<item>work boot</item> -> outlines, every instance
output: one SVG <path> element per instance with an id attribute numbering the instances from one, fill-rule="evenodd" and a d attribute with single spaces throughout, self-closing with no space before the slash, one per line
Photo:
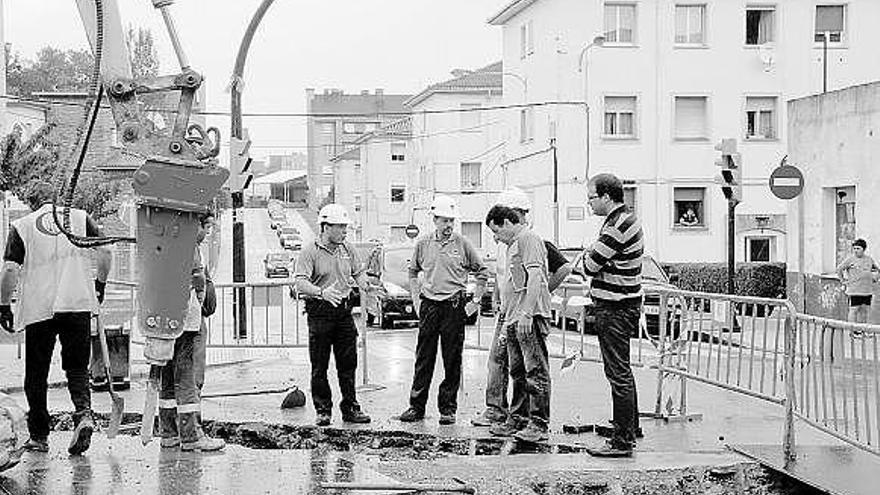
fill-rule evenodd
<path id="1" fill-rule="evenodd" d="M 226 444 L 222 439 L 214 439 L 206 436 L 202 430 L 197 418 L 197 412 L 179 414 L 181 443 L 180 447 L 182 451 L 204 451 L 202 452 L 217 451 L 223 449 Z"/>
<path id="2" fill-rule="evenodd" d="M 318 413 L 316 419 L 315 424 L 320 427 L 330 426 L 331 421 L 331 414 L 324 414 Z"/>
<path id="3" fill-rule="evenodd" d="M 81 417 L 75 427 L 71 441 L 68 448 L 68 452 L 72 455 L 78 455 L 87 451 L 90 446 L 91 437 L 94 430 L 94 424 L 90 412 L 86 411 Z"/>
<path id="4" fill-rule="evenodd" d="M 355 408 L 347 412 L 343 413 L 342 418 L 343 422 L 349 423 L 362 424 L 367 424 L 371 422 L 371 418 L 367 414 L 363 413 L 360 408 Z"/>
<path id="5" fill-rule="evenodd" d="M 526 427 L 517 432 L 513 435 L 516 439 L 525 442 L 536 443 L 546 441 L 549 437 L 547 429 L 531 422 Z"/>
<path id="6" fill-rule="evenodd" d="M 403 422 L 413 422 L 420 421 L 424 419 L 424 412 L 419 411 L 412 407 L 409 407 L 405 412 L 400 415 L 398 419 Z"/>
<path id="7" fill-rule="evenodd" d="M 159 415 L 160 444 L 162 448 L 177 448 L 180 444 L 180 439 L 178 425 L 177 408 L 159 408 Z"/>
<path id="8" fill-rule="evenodd" d="M 631 457 L 633 454 L 633 445 L 630 443 L 611 439 L 613 440 L 607 440 L 603 446 L 599 448 L 588 448 L 587 451 L 591 456 L 608 458 L 627 457 Z"/>
<path id="9" fill-rule="evenodd" d="M 494 425 L 489 430 L 492 435 L 503 437 L 510 437 L 525 427 L 527 423 L 524 420 L 509 416 L 505 422 Z"/>
<path id="10" fill-rule="evenodd" d="M 49 447 L 48 442 L 46 438 L 41 438 L 31 437 L 26 442 L 23 447 L 26 450 L 34 452 L 49 452 Z"/>
<path id="11" fill-rule="evenodd" d="M 471 425 L 479 427 L 491 427 L 505 422 L 507 418 L 507 415 L 493 408 L 486 408 L 483 412 L 471 420 Z"/>

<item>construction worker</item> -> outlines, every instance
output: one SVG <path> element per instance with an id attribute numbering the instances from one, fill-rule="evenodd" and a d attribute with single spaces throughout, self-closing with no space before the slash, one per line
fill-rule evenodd
<path id="1" fill-rule="evenodd" d="M 221 439 L 210 438 L 202 431 L 200 413 L 200 390 L 197 380 L 197 368 L 204 363 L 199 363 L 196 355 L 199 345 L 200 333 L 203 322 L 202 311 L 206 287 L 206 271 L 198 244 L 194 251 L 191 287 L 181 335 L 175 340 L 173 358 L 162 369 L 159 397 L 159 415 L 160 443 L 162 448 L 179 448 L 185 451 L 217 451 L 225 448 L 225 442 Z M 199 217 L 198 241 L 203 240 L 207 232 L 207 214 Z"/>
<path id="2" fill-rule="evenodd" d="M 342 399 L 340 406 L 343 421 L 349 423 L 369 423 L 372 419 L 363 412 L 356 399 L 355 386 L 355 374 L 357 366 L 357 331 L 352 315 L 352 309 L 360 304 L 354 290 L 357 286 L 365 293 L 370 290 L 365 271 L 356 251 L 346 240 L 347 228 L 351 221 L 347 211 L 339 204 L 328 204 L 319 211 L 318 220 L 320 232 L 315 241 L 304 246 L 297 261 L 295 273 L 297 291 L 307 298 L 305 303 L 309 333 L 309 353 L 311 365 L 311 394 L 317 416 L 316 423 L 319 427 L 330 425 L 332 408 L 332 397 L 327 375 L 330 353 L 333 352 Z"/>
<path id="3" fill-rule="evenodd" d="M 452 230 L 459 215 L 458 207 L 451 197 L 436 196 L 430 208 L 436 230 L 421 237 L 416 243 L 409 269 L 410 287 L 415 310 L 419 318 L 419 325 L 414 374 L 408 409 L 398 418 L 402 421 L 411 422 L 423 420 L 440 340 L 445 376 L 439 387 L 438 399 L 439 421 L 442 425 L 454 424 L 457 407 L 457 394 L 461 380 L 461 366 L 466 316 L 477 311 L 488 277 L 488 271 L 479 254 L 468 240 Z M 467 300 L 465 291 L 469 273 L 475 274 L 477 283 L 472 300 Z M 418 280 L 421 273 L 423 280 Z"/>
<path id="4" fill-rule="evenodd" d="M 495 205 L 487 214 L 486 223 L 498 240 L 508 246 L 506 261 L 505 280 L 500 284 L 502 292 L 501 297 L 509 365 L 514 388 L 513 400 L 509 408 L 509 415 L 505 423 L 497 425 L 490 430 L 492 434 L 500 436 L 513 436 L 520 440 L 528 442 L 539 442 L 548 439 L 551 389 L 549 369 L 549 357 L 545 339 L 549 333 L 550 301 L 548 278 L 547 250 L 543 240 L 528 227 L 513 208 Z"/>
<path id="5" fill-rule="evenodd" d="M 8 332 L 25 329 L 25 392 L 29 408 L 27 423 L 30 437 L 25 446 L 29 450 L 47 453 L 50 418 L 47 408 L 47 380 L 56 339 L 61 341 L 62 366 L 66 374 L 68 391 L 75 409 L 73 416 L 75 429 L 67 452 L 76 455 L 85 452 L 89 447 L 94 427 L 88 378 L 91 318 L 103 301 L 107 277 L 110 270 L 112 255 L 108 248 L 83 249 L 75 247 L 58 228 L 54 219 L 52 201 L 55 193 L 52 185 L 46 182 L 38 182 L 29 189 L 26 199 L 33 212 L 15 221 L 8 235 L 4 257 L 5 265 L 0 287 L 0 325 Z M 77 236 L 100 237 L 101 233 L 95 221 L 81 209 L 70 209 L 70 231 Z M 11 308 L 11 297 L 20 281 L 15 317 Z M 93 256 L 98 271 L 93 276 Z"/>
<path id="6" fill-rule="evenodd" d="M 602 448 L 587 450 L 592 455 L 602 457 L 628 457 L 632 455 L 638 430 L 638 409 L 636 385 L 630 363 L 630 336 L 637 333 L 640 318 L 643 292 L 641 286 L 642 275 L 643 233 L 639 219 L 624 205 L 622 181 L 615 176 L 607 173 L 598 175 L 588 181 L 587 200 L 593 214 L 605 217 L 598 239 L 575 260 L 592 279 L 590 295 L 594 303 L 595 325 L 603 361 L 604 372 L 611 388 L 613 408 L 613 434 Z"/>
<path id="7" fill-rule="evenodd" d="M 213 231 L 215 219 L 214 214 L 210 212 L 199 216 L 200 227 L 197 236 L 197 249 L 203 263 L 206 278 L 205 297 L 202 303 L 202 317 L 199 333 L 195 340 L 193 353 L 195 381 L 197 388 L 201 392 L 205 380 L 206 358 L 206 349 L 208 337 L 206 319 L 214 314 L 217 304 L 215 291 L 203 244 L 206 237 Z"/>
<path id="8" fill-rule="evenodd" d="M 507 397 L 509 372 L 504 313 L 499 311 L 495 330 L 487 362 L 488 371 L 485 397 L 486 409 L 470 422 L 475 426 L 491 427 L 506 423 L 509 404 Z M 572 271 L 572 266 L 560 251 L 552 242 L 544 240 L 547 251 L 547 259 L 549 274 L 548 289 L 552 294 Z M 508 207 L 514 210 L 524 224 L 530 224 L 528 217 L 531 207 L 531 203 L 526 193 L 516 187 L 501 192 L 495 204 Z M 507 245 L 499 242 L 496 260 L 496 282 L 493 297 L 496 307 L 500 308 L 501 304 L 500 297 L 503 292 L 502 285 L 505 281 Z M 513 388 L 519 392 L 525 389 L 521 386 Z M 515 397 L 513 403 L 519 402 Z"/>

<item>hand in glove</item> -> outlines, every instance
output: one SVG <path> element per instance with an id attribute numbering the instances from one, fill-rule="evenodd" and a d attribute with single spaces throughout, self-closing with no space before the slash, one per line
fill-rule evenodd
<path id="1" fill-rule="evenodd" d="M 9 333 L 14 333 L 14 319 L 12 311 L 11 306 L 7 304 L 8 305 L 0 305 L 0 325 L 3 329 Z"/>
<path id="2" fill-rule="evenodd" d="M 105 295 L 106 282 L 103 282 L 97 279 L 94 280 L 95 290 L 98 302 L 101 304 L 103 303 Z"/>

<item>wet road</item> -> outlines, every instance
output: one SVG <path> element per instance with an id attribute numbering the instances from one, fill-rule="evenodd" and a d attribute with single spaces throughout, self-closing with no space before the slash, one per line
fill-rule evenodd
<path id="1" fill-rule="evenodd" d="M 83 456 L 68 456 L 65 449 L 71 435 L 67 432 L 53 432 L 50 436 L 50 450 L 49 454 L 25 453 L 21 464 L 0 474 L 0 495 L 44 495 L 153 494 L 169 495 L 196 494 L 313 494 L 332 493 L 319 488 L 322 482 L 394 483 L 392 479 L 364 466 L 366 462 L 354 456 L 320 450 L 253 450 L 234 445 L 227 446 L 226 451 L 216 454 L 182 452 L 177 449 L 160 449 L 157 440 L 143 448 L 138 438 L 123 436 L 110 441 L 101 433 L 94 435 L 92 448 Z"/>

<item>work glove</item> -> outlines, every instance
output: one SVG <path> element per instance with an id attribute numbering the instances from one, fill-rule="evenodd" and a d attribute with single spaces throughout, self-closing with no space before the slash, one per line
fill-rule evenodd
<path id="1" fill-rule="evenodd" d="M 0 305 L 0 325 L 6 332 L 10 333 L 14 333 L 13 312 L 12 314 L 11 306 L 7 304 L 8 305 Z"/>
<path id="2" fill-rule="evenodd" d="M 103 282 L 95 278 L 94 282 L 96 295 L 98 300 L 99 304 L 102 304 L 104 300 L 105 294 L 106 282 Z"/>

